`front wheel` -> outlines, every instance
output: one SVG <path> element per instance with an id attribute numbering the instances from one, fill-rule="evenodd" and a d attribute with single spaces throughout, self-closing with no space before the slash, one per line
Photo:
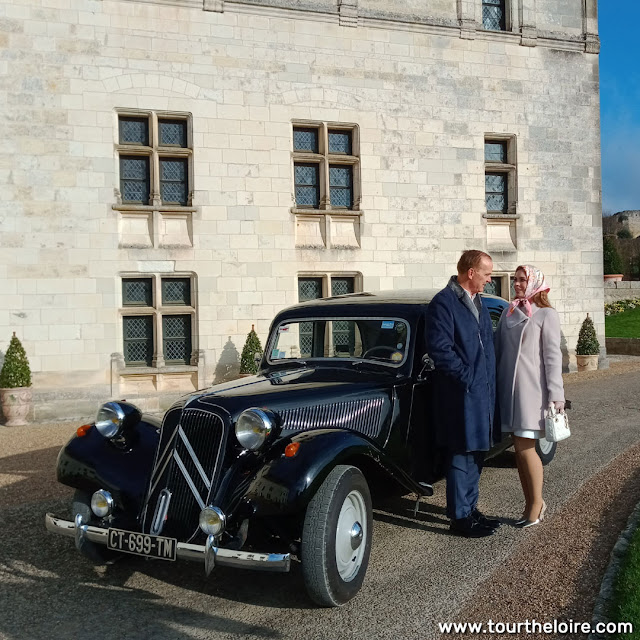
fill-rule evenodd
<path id="1" fill-rule="evenodd" d="M 543 465 L 548 465 L 553 459 L 555 455 L 557 447 L 557 443 L 548 441 L 544 437 L 536 440 L 535 448 L 541 460 Z"/>
<path id="2" fill-rule="evenodd" d="M 338 465 L 330 472 L 307 507 L 302 534 L 301 557 L 304 582 L 310 597 L 319 605 L 329 607 L 338 606 L 345 603 L 357 594 L 362 585 L 368 564 L 371 546 L 372 530 L 372 504 L 368 485 L 361 471 L 354 466 Z"/>

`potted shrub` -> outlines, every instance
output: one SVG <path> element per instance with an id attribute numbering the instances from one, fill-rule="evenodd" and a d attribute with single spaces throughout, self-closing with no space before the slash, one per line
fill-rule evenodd
<path id="1" fill-rule="evenodd" d="M 262 353 L 262 349 L 260 341 L 254 329 L 254 325 L 252 325 L 252 329 L 247 336 L 241 355 L 240 376 L 248 376 L 257 373 L 259 363 Z"/>
<path id="2" fill-rule="evenodd" d="M 596 370 L 598 366 L 598 359 L 600 351 L 600 347 L 592 319 L 591 320 L 588 313 L 586 318 L 583 322 L 579 334 L 576 349 L 576 354 L 578 371 L 583 371 Z"/>
<path id="3" fill-rule="evenodd" d="M 3 365 L 0 371 L 0 398 L 6 426 L 20 426 L 26 424 L 26 417 L 30 412 L 32 403 L 31 380 L 31 373 L 29 363 L 24 348 L 14 332 L 5 356 Z"/>
<path id="4" fill-rule="evenodd" d="M 618 250 L 614 239 L 609 236 L 605 236 L 603 240 L 603 258 L 604 280 L 619 281 L 623 280 L 623 268 L 622 259 Z"/>

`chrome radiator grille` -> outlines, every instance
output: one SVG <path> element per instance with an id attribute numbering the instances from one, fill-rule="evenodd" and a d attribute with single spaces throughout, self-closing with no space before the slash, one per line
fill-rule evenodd
<path id="1" fill-rule="evenodd" d="M 354 430 L 373 438 L 379 436 L 381 425 L 381 416 L 383 405 L 383 397 L 364 400 L 355 400 L 322 405 L 316 405 L 283 410 L 279 412 L 283 429 L 300 430 L 300 431 L 327 428 L 342 428 Z"/>
<path id="2" fill-rule="evenodd" d="M 185 409 L 176 428 L 167 427 L 171 434 L 165 434 L 166 419 L 161 433 L 159 454 L 153 476 L 144 528 L 155 534 L 161 534 L 176 537 L 183 540 L 191 538 L 198 531 L 198 514 L 207 503 L 209 496 L 215 491 L 219 478 L 226 439 L 224 423 L 218 415 L 195 409 Z M 169 501 L 161 500 L 161 493 L 166 490 L 170 495 Z M 166 510 L 165 516 L 156 512 L 164 506 Z"/>

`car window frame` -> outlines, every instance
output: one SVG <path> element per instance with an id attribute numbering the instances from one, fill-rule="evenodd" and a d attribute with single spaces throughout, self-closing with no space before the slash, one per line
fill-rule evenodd
<path id="1" fill-rule="evenodd" d="M 277 366 L 282 363 L 299 361 L 332 362 L 355 362 L 359 361 L 370 362 L 396 369 L 400 368 L 407 363 L 411 349 L 411 322 L 405 318 L 393 316 L 342 316 L 317 316 L 282 319 L 272 330 L 267 340 L 266 355 L 266 362 L 271 366 Z M 346 357 L 303 357 L 272 360 L 270 356 L 281 326 L 288 324 L 320 321 L 324 322 L 341 321 L 358 321 L 356 320 L 371 321 L 391 321 L 404 323 L 407 327 L 406 342 L 406 347 L 403 354 L 403 358 L 399 363 L 386 362 L 379 360 L 372 360 L 354 356 Z"/>

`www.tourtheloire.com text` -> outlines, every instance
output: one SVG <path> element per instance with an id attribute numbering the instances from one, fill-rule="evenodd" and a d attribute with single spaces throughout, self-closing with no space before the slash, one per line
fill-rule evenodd
<path id="1" fill-rule="evenodd" d="M 633 633 L 633 624 L 626 622 L 600 622 L 593 625 L 588 622 L 562 621 L 554 620 L 547 622 L 540 622 L 534 619 L 517 622 L 496 622 L 490 619 L 485 623 L 453 622 L 438 622 L 439 632 L 444 634 L 455 633 L 480 634 L 498 634 L 537 633 L 542 634 L 591 633 L 610 634 Z"/>

